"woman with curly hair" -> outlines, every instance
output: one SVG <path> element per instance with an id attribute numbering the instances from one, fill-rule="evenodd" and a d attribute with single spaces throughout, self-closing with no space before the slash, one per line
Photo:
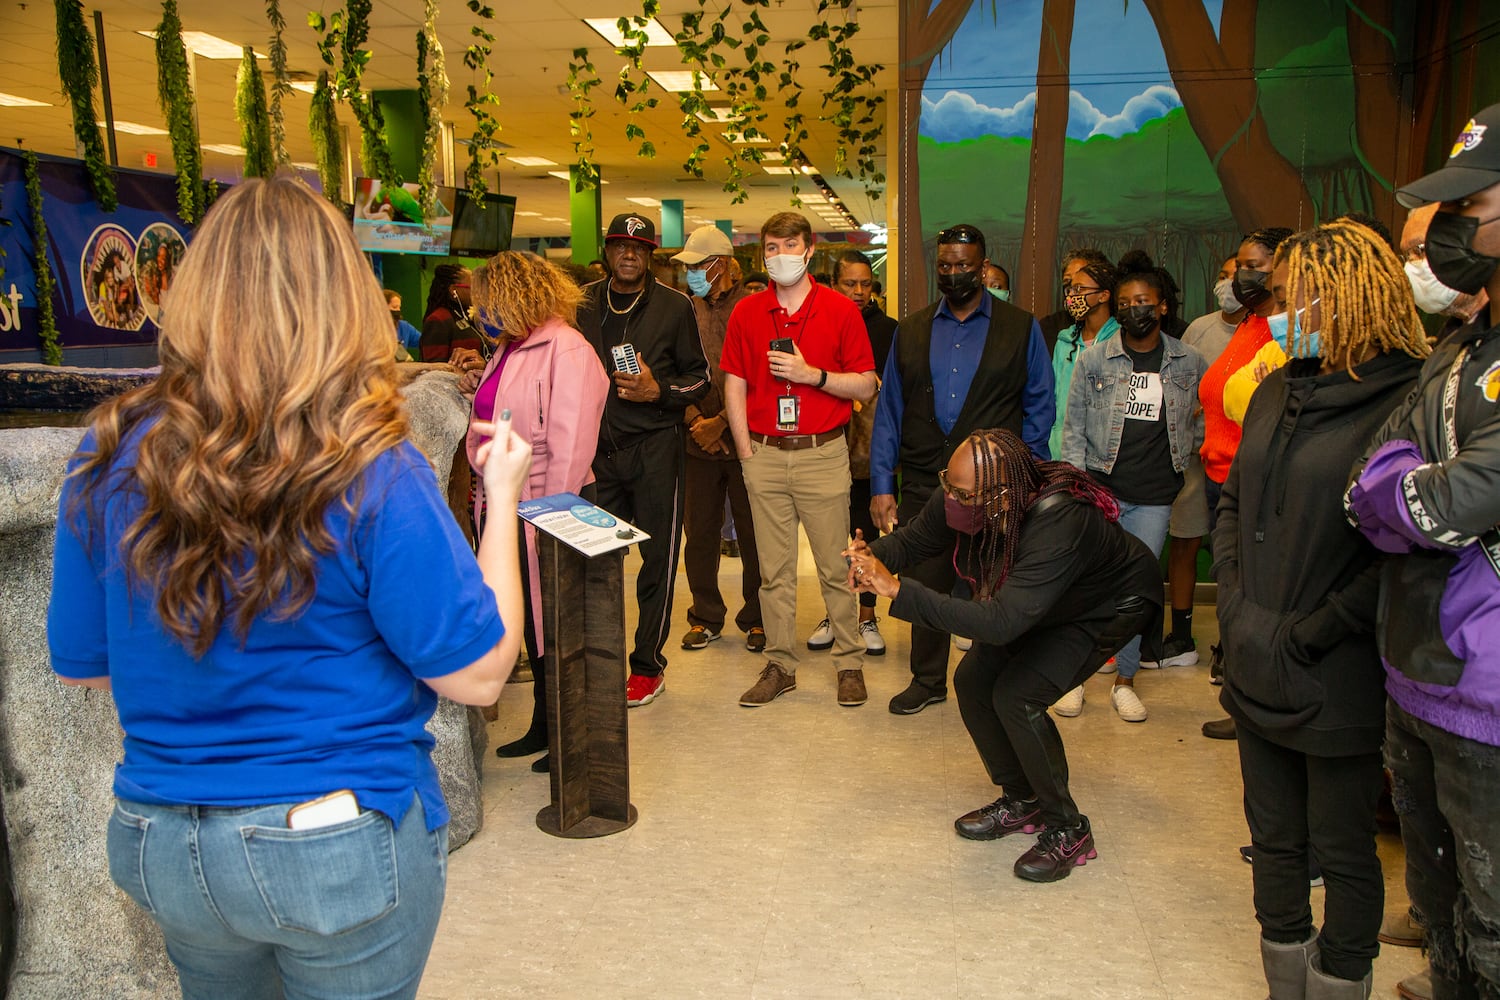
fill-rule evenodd
<path id="1" fill-rule="evenodd" d="M 858 538 L 845 553 L 850 560 L 849 586 L 891 599 L 891 615 L 974 639 L 953 677 L 961 714 L 992 781 L 1003 789 L 1000 798 L 954 821 L 958 835 L 979 841 L 1041 831 L 1036 843 L 1015 862 L 1016 876 L 1031 881 L 1056 881 L 1096 855 L 1091 828 L 1069 794 L 1066 752 L 1047 707 L 1112 657 L 1161 607 L 1163 595 L 1159 567 L 1145 546 L 1118 525 L 1119 508 L 1111 495 L 1080 470 L 1064 462 L 1037 462 L 1020 438 L 1006 430 L 975 431 L 961 444 L 939 477 L 941 486 L 911 523 L 869 545 Z M 948 596 L 892 573 L 949 552 L 973 599 Z"/>
<path id="2" fill-rule="evenodd" d="M 521 603 L 514 521 L 500 518 L 484 533 L 476 560 L 448 509 L 427 460 L 410 444 L 395 377 L 386 304 L 344 218 L 298 180 L 247 180 L 235 186 L 208 212 L 166 295 L 157 381 L 101 405 L 75 457 L 61 497 L 47 633 L 53 666 L 65 683 L 112 690 L 125 737 L 107 838 L 110 875 L 158 923 L 187 998 L 415 996 L 444 898 L 448 815 L 425 727 L 440 695 L 474 705 L 495 701 L 516 659 Z M 491 494 L 513 503 L 526 476 L 531 450 L 502 415 L 477 462 Z"/>
<path id="3" fill-rule="evenodd" d="M 1246 815 L 1253 845 L 1254 907 L 1262 931 L 1261 952 L 1272 999 L 1367 997 L 1382 915 L 1384 883 L 1375 843 L 1375 813 L 1383 782 L 1381 750 L 1385 718 L 1385 686 L 1375 632 L 1380 565 L 1375 550 L 1346 519 L 1343 501 L 1349 469 L 1413 385 L 1428 350 L 1402 263 L 1388 245 L 1362 224 L 1337 221 L 1288 237 L 1278 248 L 1269 289 L 1288 326 L 1289 362 L 1267 375 L 1249 402 L 1239 448 L 1224 485 L 1213 536 L 1219 624 L 1226 657 L 1221 703 L 1236 722 Z M 1317 860 L 1326 888 L 1321 932 L 1315 929 L 1308 888 L 1309 856 Z"/>
<path id="4" fill-rule="evenodd" d="M 495 411 L 510 410 L 514 428 L 532 446 L 533 460 L 529 477 L 520 489 L 520 501 L 563 492 L 581 494 L 595 480 L 591 469 L 610 381 L 591 346 L 573 326 L 582 292 L 568 273 L 531 252 L 503 251 L 475 273 L 474 299 L 481 328 L 497 345 L 483 371 L 466 374 L 459 384 L 462 391 L 473 394 L 473 413 L 465 448 L 477 471 L 480 451 L 485 446 Z M 543 638 L 541 631 L 541 584 L 534 526 L 524 525 L 526 543 L 521 551 L 525 581 L 525 642 L 532 665 L 534 705 L 530 727 L 521 738 L 496 748 L 499 757 L 525 756 L 548 749 Z M 476 528 L 483 529 L 488 499 L 483 484 L 477 481 L 473 501 Z M 533 763 L 533 770 L 545 774 L 549 764 L 545 757 Z"/>

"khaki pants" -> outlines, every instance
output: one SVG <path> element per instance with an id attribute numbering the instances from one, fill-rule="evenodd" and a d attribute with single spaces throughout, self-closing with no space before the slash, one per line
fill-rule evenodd
<path id="1" fill-rule="evenodd" d="M 849 541 L 848 499 L 851 483 L 846 442 L 840 437 L 819 447 L 788 452 L 756 441 L 751 457 L 741 462 L 755 529 L 762 582 L 760 593 L 762 616 L 767 637 L 766 659 L 778 662 L 786 673 L 795 675 L 802 647 L 796 633 L 798 522 L 807 533 L 834 639 L 833 653 L 837 669 L 860 669 L 863 660 L 842 660 L 863 655 L 865 646 L 857 634 L 857 599 L 847 585 L 847 567 L 842 554 Z"/>

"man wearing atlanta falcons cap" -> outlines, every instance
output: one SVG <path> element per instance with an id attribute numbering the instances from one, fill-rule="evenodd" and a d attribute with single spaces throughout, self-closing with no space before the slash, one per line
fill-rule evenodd
<path id="1" fill-rule="evenodd" d="M 578 328 L 594 347 L 615 385 L 607 400 L 594 465 L 597 505 L 639 526 L 652 537 L 640 545 L 642 565 L 637 576 L 638 623 L 631 652 L 626 702 L 633 708 L 653 701 L 664 689 L 664 647 L 671 623 L 673 584 L 677 571 L 684 502 L 683 410 L 706 395 L 711 383 L 693 309 L 687 297 L 655 280 L 650 269 L 652 251 L 659 246 L 653 221 L 629 212 L 613 218 L 605 235 L 605 254 L 611 277 L 586 285 L 578 314 Z M 639 372 L 619 370 L 612 349 L 624 344 L 632 345 Z"/>
<path id="2" fill-rule="evenodd" d="M 1434 998 L 1500 998 L 1500 884 L 1493 876 L 1493 859 L 1500 858 L 1500 530 L 1500 272 L 1500 104 L 1475 114 L 1457 137 L 1446 166 L 1398 190 L 1396 198 L 1408 208 L 1437 203 L 1425 240 L 1426 258 L 1437 281 L 1464 294 L 1488 291 L 1488 320 L 1460 328 L 1438 345 L 1424 366 L 1413 394 L 1382 428 L 1359 467 L 1346 504 L 1352 517 L 1375 546 L 1394 554 L 1382 571 L 1377 628 L 1389 695 L 1385 752 L 1406 849 L 1408 893 L 1424 927 Z"/>

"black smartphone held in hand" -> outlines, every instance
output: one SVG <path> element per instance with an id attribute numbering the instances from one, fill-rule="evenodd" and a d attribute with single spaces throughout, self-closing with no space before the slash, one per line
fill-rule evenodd
<path id="1" fill-rule="evenodd" d="M 771 340 L 769 348 L 770 351 L 792 354 L 794 353 L 794 345 L 792 339 L 784 337 Z"/>

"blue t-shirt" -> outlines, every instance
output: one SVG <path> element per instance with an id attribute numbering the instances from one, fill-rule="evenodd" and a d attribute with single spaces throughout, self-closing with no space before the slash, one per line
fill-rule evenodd
<path id="1" fill-rule="evenodd" d="M 359 506 L 351 513 L 340 501 L 330 504 L 326 519 L 335 548 L 315 561 L 316 595 L 291 621 L 255 620 L 243 645 L 226 626 L 200 662 L 165 633 L 154 610 L 154 595 L 127 590 L 118 543 L 142 503 L 132 490 L 114 491 L 105 502 L 102 533 L 74 528 L 67 516 L 79 483 L 69 479 L 61 497 L 47 629 L 53 669 L 67 678 L 109 677 L 124 735 L 124 756 L 115 773 L 114 792 L 121 798 L 155 804 L 229 806 L 304 801 L 347 787 L 365 808 L 381 811 L 398 824 L 417 793 L 431 830 L 449 821 L 425 726 L 436 705 L 436 694 L 420 680 L 456 672 L 482 657 L 504 634 L 496 601 L 440 492 L 432 468 L 412 444 L 404 443 L 375 458 L 352 493 Z M 128 483 L 139 434 L 132 434 L 116 456 L 110 478 Z"/>

